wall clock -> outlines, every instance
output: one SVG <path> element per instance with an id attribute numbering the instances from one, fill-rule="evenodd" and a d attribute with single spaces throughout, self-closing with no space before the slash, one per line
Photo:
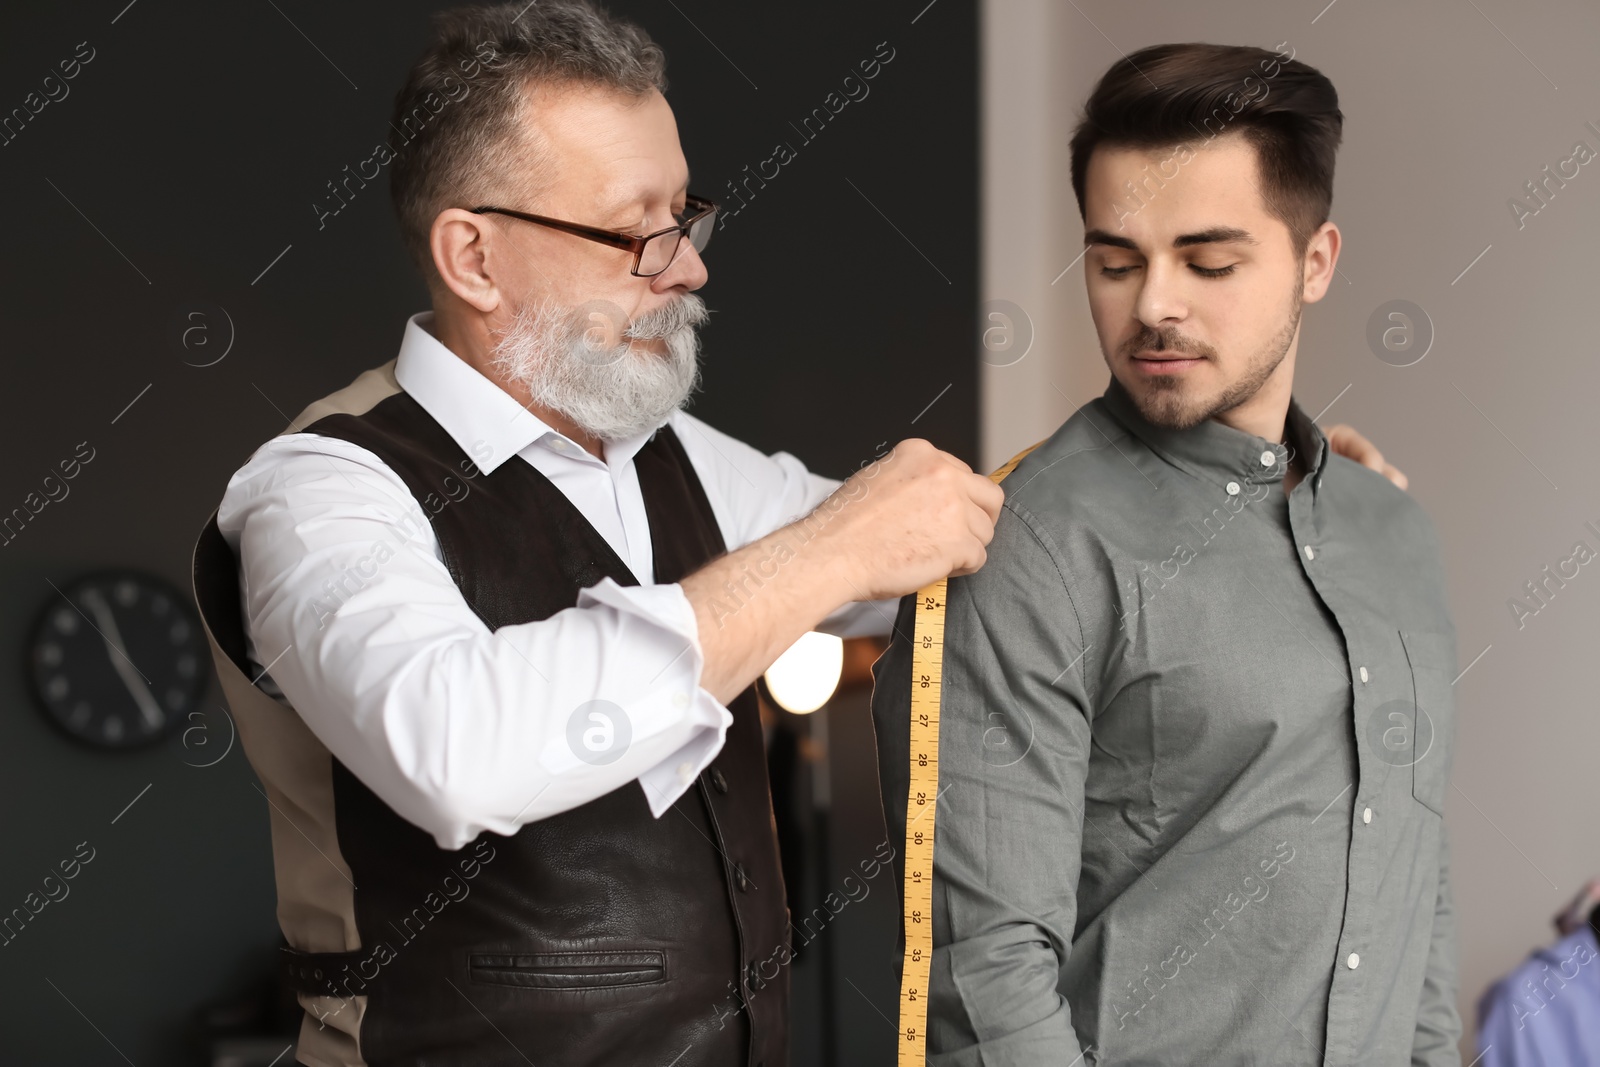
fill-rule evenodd
<path id="1" fill-rule="evenodd" d="M 209 678 L 205 668 L 209 651 L 203 629 L 187 597 L 161 578 L 133 570 L 120 570 L 88 574 L 64 589 L 45 606 L 34 629 L 29 650 L 34 691 L 47 716 L 77 741 L 101 748 L 128 749 L 156 742 L 200 704 Z"/>

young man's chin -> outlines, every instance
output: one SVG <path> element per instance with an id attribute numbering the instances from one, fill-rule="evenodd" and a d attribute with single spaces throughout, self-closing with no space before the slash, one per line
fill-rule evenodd
<path id="1" fill-rule="evenodd" d="M 1148 422 L 1167 429 L 1186 430 L 1203 422 L 1214 414 L 1212 406 L 1194 385 L 1180 380 L 1175 376 L 1139 381 L 1124 384 L 1140 413 Z"/>

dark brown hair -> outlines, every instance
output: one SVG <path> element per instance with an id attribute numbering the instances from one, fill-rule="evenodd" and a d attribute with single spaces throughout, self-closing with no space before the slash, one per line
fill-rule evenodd
<path id="1" fill-rule="evenodd" d="M 580 84 L 636 96 L 666 89 L 664 53 L 641 28 L 615 18 L 585 0 L 521 0 L 506 5 L 459 7 L 434 16 L 434 40 L 414 65 L 396 97 L 390 135 L 394 155 L 390 194 L 407 248 L 427 279 L 437 278 L 429 247 L 429 233 L 434 219 L 443 208 L 530 199 L 550 175 L 529 172 L 529 161 L 538 172 L 538 148 L 523 137 L 529 84 Z"/>
<path id="2" fill-rule="evenodd" d="M 1342 116 L 1333 84 L 1315 68 L 1292 58 L 1293 51 L 1199 43 L 1180 43 L 1149 46 L 1130 55 L 1107 70 L 1089 97 L 1071 142 L 1071 178 L 1082 217 L 1086 214 L 1085 185 L 1090 157 L 1097 146 L 1156 150 L 1185 144 L 1196 149 L 1225 134 L 1238 132 L 1254 147 L 1262 182 L 1261 191 L 1267 211 L 1287 225 L 1297 254 L 1303 256 L 1310 234 L 1327 221 L 1331 205 L 1336 152 L 1342 136 Z"/>

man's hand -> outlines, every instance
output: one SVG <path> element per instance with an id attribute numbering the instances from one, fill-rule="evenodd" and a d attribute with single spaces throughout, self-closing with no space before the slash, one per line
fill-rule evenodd
<path id="1" fill-rule="evenodd" d="M 889 454 L 857 472 L 814 511 L 813 518 L 829 517 L 820 532 L 827 551 L 845 565 L 858 597 L 874 600 L 903 595 L 948 575 L 970 574 L 983 565 L 1004 498 L 999 486 L 955 457 L 919 438 L 901 441 Z"/>
<path id="2" fill-rule="evenodd" d="M 983 565 L 1004 498 L 999 486 L 923 439 L 901 441 L 888 455 L 856 472 L 810 514 L 712 562 L 679 583 L 694 610 L 704 659 L 700 685 L 720 701 L 728 702 L 803 634 L 845 602 L 900 597 L 950 574 L 969 574 Z"/>
<path id="3" fill-rule="evenodd" d="M 1335 424 L 1324 431 L 1334 452 L 1384 475 L 1399 488 L 1403 490 L 1408 488 L 1408 477 L 1395 466 L 1386 462 L 1382 454 L 1365 436 L 1346 424 Z"/>

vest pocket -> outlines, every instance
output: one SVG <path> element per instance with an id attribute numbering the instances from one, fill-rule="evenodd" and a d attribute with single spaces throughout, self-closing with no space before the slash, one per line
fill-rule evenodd
<path id="1" fill-rule="evenodd" d="M 1453 686 L 1456 662 L 1454 636 L 1450 633 L 1408 630 L 1400 632 L 1413 677 L 1415 716 L 1414 721 L 1416 756 L 1412 766 L 1414 799 L 1442 817 L 1453 750 L 1454 721 Z"/>
<path id="2" fill-rule="evenodd" d="M 519 954 L 471 954 L 469 958 L 469 977 L 474 983 L 554 990 L 582 990 L 644 985 L 663 982 L 666 977 L 665 953 L 659 951 L 629 951 L 625 952 L 562 952 Z"/>

